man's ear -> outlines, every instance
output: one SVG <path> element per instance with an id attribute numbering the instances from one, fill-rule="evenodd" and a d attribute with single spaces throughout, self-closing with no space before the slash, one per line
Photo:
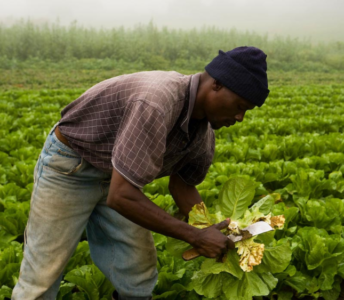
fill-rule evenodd
<path id="1" fill-rule="evenodd" d="M 223 86 L 218 80 L 214 79 L 212 85 L 213 92 L 214 91 L 218 91 L 222 89 L 223 87 Z"/>

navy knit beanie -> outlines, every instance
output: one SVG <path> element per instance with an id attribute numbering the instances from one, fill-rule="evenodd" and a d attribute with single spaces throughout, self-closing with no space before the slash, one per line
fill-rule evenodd
<path id="1" fill-rule="evenodd" d="M 266 73 L 267 69 L 266 59 L 267 55 L 259 49 L 254 47 L 239 47 L 227 52 L 219 51 L 219 55 L 212 60 L 205 68 L 209 75 L 218 81 L 226 87 L 243 98 L 258 106 L 262 106 L 269 93 L 267 75 Z"/>

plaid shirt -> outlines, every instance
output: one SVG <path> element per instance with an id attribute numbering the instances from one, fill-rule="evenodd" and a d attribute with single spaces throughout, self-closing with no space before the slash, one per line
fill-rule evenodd
<path id="1" fill-rule="evenodd" d="M 213 158 L 215 142 L 215 134 L 206 120 L 195 120 L 190 118 L 194 105 L 199 82 L 200 74 L 186 76 L 175 72 L 152 71 L 119 76 L 103 81 L 89 89 L 82 95 L 63 109 L 61 113 L 62 117 L 58 125 L 61 132 L 67 139 L 71 147 L 92 165 L 106 172 L 112 172 L 113 167 L 123 176 L 134 185 L 140 188 L 157 178 L 174 174 L 178 174 L 187 184 L 194 185 L 200 184 L 205 177 Z"/>

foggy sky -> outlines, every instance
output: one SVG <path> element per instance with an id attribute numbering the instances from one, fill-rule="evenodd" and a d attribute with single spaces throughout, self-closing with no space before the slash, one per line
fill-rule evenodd
<path id="1" fill-rule="evenodd" d="M 131 27 L 140 24 L 146 24 L 151 20 L 160 27 L 165 26 L 173 28 L 199 28 L 205 25 L 228 29 L 233 28 L 244 31 L 254 31 L 263 34 L 267 33 L 272 37 L 276 35 L 290 35 L 291 37 L 308 38 L 314 41 L 330 41 L 337 40 L 344 41 L 344 0 L 338 0 L 120 0 L 0 0 L 0 22 L 10 24 L 21 18 L 29 18 L 36 22 L 55 22 L 59 20 L 60 25 L 67 25 L 76 20 L 78 24 L 90 27 L 116 27 L 120 26 Z"/>

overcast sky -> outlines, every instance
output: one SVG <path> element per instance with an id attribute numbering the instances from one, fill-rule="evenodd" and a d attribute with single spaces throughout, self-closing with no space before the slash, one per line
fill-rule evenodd
<path id="1" fill-rule="evenodd" d="M 176 28 L 198 28 L 204 25 L 230 29 L 234 27 L 240 30 L 247 30 L 262 33 L 268 33 L 271 37 L 275 35 L 289 35 L 293 37 L 309 38 L 313 41 L 344 40 L 344 0 L 120 0 L 0 0 L 0 22 L 8 24 L 20 18 L 29 18 L 38 22 L 49 21 L 53 22 L 59 19 L 60 24 L 67 25 L 76 20 L 79 24 L 96 27 L 115 27 L 123 25 L 127 27 L 132 27 L 140 23 L 147 24 L 151 19 L 157 26 L 166 26 Z"/>

